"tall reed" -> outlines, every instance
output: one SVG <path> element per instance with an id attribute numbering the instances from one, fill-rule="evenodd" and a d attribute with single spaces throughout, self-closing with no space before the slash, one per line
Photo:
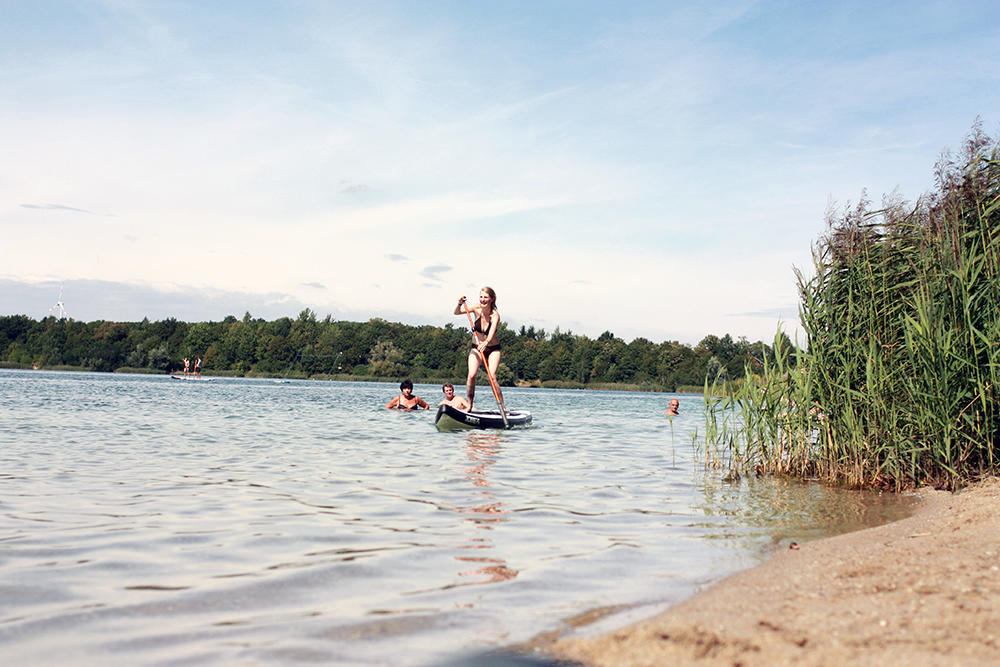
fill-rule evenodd
<path id="1" fill-rule="evenodd" d="M 801 321 L 808 336 L 808 350 L 787 350 L 776 336 L 774 355 L 755 377 L 748 368 L 747 383 L 727 390 L 725 398 L 709 402 L 709 433 L 730 456 L 715 456 L 737 471 L 817 477 L 854 486 L 905 488 L 924 483 L 954 488 L 980 476 L 999 472 L 996 447 L 1000 438 L 1000 399 L 996 393 L 1000 374 L 1000 166 L 997 142 L 983 133 L 978 122 L 966 140 L 958 164 L 945 155 L 937 164 L 937 189 L 911 206 L 892 196 L 876 211 L 864 195 L 856 207 L 828 215 L 829 229 L 813 249 L 815 277 L 799 276 Z"/>

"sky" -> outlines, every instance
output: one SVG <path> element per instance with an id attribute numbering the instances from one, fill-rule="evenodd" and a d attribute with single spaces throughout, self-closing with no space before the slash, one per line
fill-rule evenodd
<path id="1" fill-rule="evenodd" d="M 374 317 L 416 325 L 465 325 L 453 312 L 458 298 L 492 285 L 503 321 L 553 331 L 694 343 L 711 334 L 770 341 L 778 327 L 798 336 L 796 268 L 810 274 L 812 246 L 824 230 L 826 210 L 897 191 L 911 202 L 932 188 L 935 163 L 945 150 L 957 151 L 978 117 L 989 135 L 1000 136 L 1000 1 L 979 2 L 635 1 L 348 2 L 0 0 L 0 315 L 24 314 L 41 320 L 59 300 L 75 321 L 217 320 L 246 313 L 270 320 L 312 309 L 320 319 L 364 321 Z"/>

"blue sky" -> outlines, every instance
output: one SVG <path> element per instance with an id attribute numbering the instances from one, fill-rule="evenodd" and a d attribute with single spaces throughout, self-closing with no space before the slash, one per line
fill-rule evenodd
<path id="1" fill-rule="evenodd" d="M 978 116 L 989 134 L 997 134 L 1000 112 L 1000 2 L 981 2 L 48 2 L 0 2 L 0 313 L 46 317 L 63 284 L 65 309 L 77 320 L 220 320 L 226 316 L 293 317 L 306 307 L 338 319 L 384 318 L 414 324 L 464 323 L 451 314 L 458 296 L 492 285 L 506 322 L 584 334 L 696 343 L 708 333 L 770 340 L 780 320 L 794 333 L 797 297 L 793 267 L 810 268 L 810 247 L 822 231 L 828 205 L 856 202 L 864 188 L 875 201 L 895 189 L 911 201 L 933 186 L 933 166 L 944 148 L 957 149 Z"/>

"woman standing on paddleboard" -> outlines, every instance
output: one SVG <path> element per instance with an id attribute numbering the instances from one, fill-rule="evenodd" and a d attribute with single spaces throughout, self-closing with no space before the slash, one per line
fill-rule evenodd
<path id="1" fill-rule="evenodd" d="M 500 319 L 496 304 L 496 293 L 491 287 L 484 287 L 480 292 L 478 305 L 470 307 L 466 304 L 466 296 L 460 297 L 454 313 L 456 315 L 471 313 L 474 317 L 473 331 L 474 345 L 468 357 L 467 395 L 471 410 L 475 394 L 476 376 L 482 360 L 486 359 L 490 373 L 495 379 L 501 356 L 501 347 L 497 335 Z M 497 385 L 498 399 L 502 403 L 502 396 Z"/>

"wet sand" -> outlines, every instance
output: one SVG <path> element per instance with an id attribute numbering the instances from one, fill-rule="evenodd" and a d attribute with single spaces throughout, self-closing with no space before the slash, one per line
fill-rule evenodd
<path id="1" fill-rule="evenodd" d="M 542 649 L 551 658 L 607 667 L 678 665 L 749 667 L 779 665 L 906 665 L 910 667 L 954 665 L 1000 665 L 1000 480 L 994 478 L 956 494 L 937 491 L 922 492 L 923 504 L 914 516 L 888 525 L 804 544 L 780 552 L 762 566 L 730 576 L 702 593 L 646 621 L 599 637 L 565 637 Z"/>

